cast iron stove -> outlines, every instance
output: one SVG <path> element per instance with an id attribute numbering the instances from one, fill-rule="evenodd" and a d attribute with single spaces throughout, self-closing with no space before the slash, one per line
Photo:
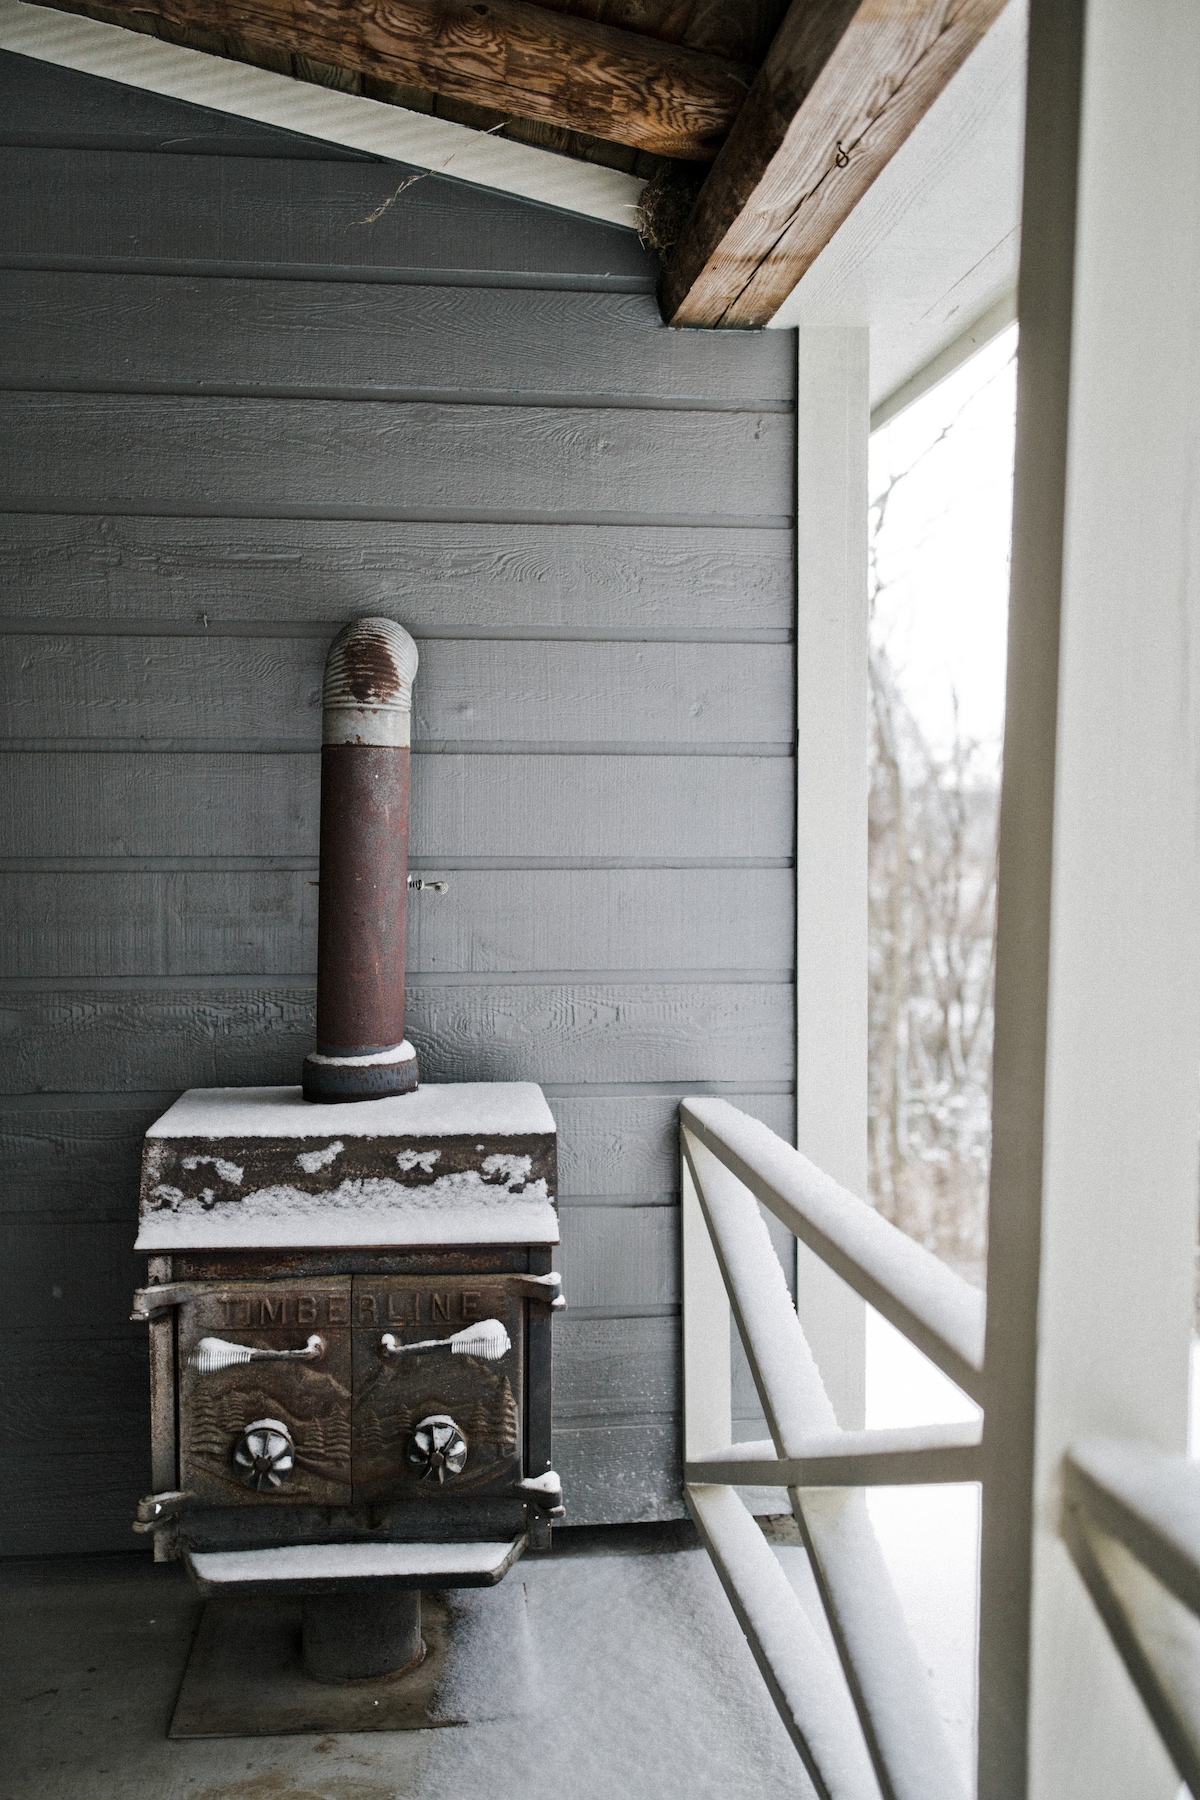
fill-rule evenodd
<path id="1" fill-rule="evenodd" d="M 301 1666 L 315 1682 L 369 1681 L 421 1667 L 436 1619 L 422 1636 L 420 1591 L 495 1585 L 528 1545 L 545 1546 L 562 1503 L 551 1455 L 551 1316 L 563 1303 L 551 1256 L 557 1241 L 555 1124 L 539 1087 L 524 1082 L 420 1086 L 415 1053 L 403 1035 L 409 712 L 416 646 L 392 620 L 364 620 L 344 630 L 331 648 L 325 680 L 317 1049 L 305 1062 L 303 1087 L 189 1090 L 145 1137 L 137 1249 L 150 1258 L 133 1316 L 150 1322 L 153 1493 L 139 1504 L 137 1529 L 153 1532 L 156 1560 L 182 1560 L 204 1595 L 231 1599 L 268 1595 L 301 1608 Z M 237 1729 L 236 1694 L 223 1713 L 208 1692 L 237 1659 L 212 1624 L 205 1691 L 175 1735 Z M 289 1712 L 278 1695 L 245 1730 L 321 1728 L 312 1704 Z M 367 1716 L 370 1725 L 438 1722 L 424 1704 Z"/>

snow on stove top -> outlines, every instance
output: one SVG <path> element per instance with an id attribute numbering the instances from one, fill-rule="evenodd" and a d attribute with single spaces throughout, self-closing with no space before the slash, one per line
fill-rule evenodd
<path id="1" fill-rule="evenodd" d="M 541 1090 L 534 1082 L 425 1084 L 409 1095 L 327 1105 L 304 1100 L 300 1086 L 190 1089 L 148 1129 L 147 1137 L 219 1138 L 368 1136 L 373 1137 L 512 1137 L 555 1133 L 555 1122 Z"/>

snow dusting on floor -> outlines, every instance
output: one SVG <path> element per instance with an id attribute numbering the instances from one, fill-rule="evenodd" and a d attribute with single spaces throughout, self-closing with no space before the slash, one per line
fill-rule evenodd
<path id="1" fill-rule="evenodd" d="M 812 1800 L 813 1790 L 771 1701 L 706 1555 L 696 1548 L 640 1554 L 572 1554 L 526 1559 L 481 1603 L 504 1596 L 510 1582 L 524 1584 L 536 1676 L 533 1711 L 449 1730 L 170 1742 L 164 1734 L 194 1629 L 197 1601 L 178 1570 L 135 1558 L 77 1559 L 70 1568 L 32 1567 L 0 1591 L 12 1664 L 0 1670 L 0 1714 L 7 1745 L 0 1797 L 33 1800 L 302 1800 Z"/>

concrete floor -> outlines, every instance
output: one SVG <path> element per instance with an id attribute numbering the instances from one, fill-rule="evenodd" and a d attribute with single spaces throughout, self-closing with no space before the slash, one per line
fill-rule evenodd
<path id="1" fill-rule="evenodd" d="M 140 1556 L 0 1564 L 0 1800 L 452 1800 L 785 1800 L 807 1800 L 812 1791 L 706 1558 L 683 1525 L 561 1534 L 555 1554 L 523 1561 L 508 1579 L 525 1582 L 541 1686 L 533 1716 L 433 1731 L 171 1742 L 165 1735 L 200 1605 L 177 1566 L 155 1567 Z"/>

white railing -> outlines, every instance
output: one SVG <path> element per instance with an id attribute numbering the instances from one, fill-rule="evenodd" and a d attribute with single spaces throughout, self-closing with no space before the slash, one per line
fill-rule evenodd
<path id="1" fill-rule="evenodd" d="M 962 1800 L 964 1790 L 869 1520 L 862 1490 L 869 1485 L 986 1482 L 982 1420 L 908 1429 L 840 1430 L 757 1203 L 764 1206 L 978 1403 L 983 1404 L 984 1297 L 764 1126 L 718 1098 L 695 1098 L 680 1105 L 683 1199 L 684 1491 L 687 1504 L 782 1718 L 822 1800 Z M 1064 1468 L 1063 1537 L 1181 1777 L 1200 1796 L 1200 1466 L 1142 1444 L 1092 1441 L 1073 1448 Z M 735 1488 L 787 1487 L 836 1649 L 834 1660 Z M 738 1328 L 771 1435 L 765 1442 L 731 1443 L 730 1316 Z"/>
<path id="2" fill-rule="evenodd" d="M 1095 1439 L 1076 1444 L 1065 1459 L 1063 1535 L 1081 1575 L 1176 1768 L 1194 1795 L 1200 1795 L 1200 1465 L 1144 1442 Z"/>
<path id="3" fill-rule="evenodd" d="M 962 1800 L 964 1790 L 868 1517 L 862 1489 L 868 1485 L 979 1480 L 980 1424 L 899 1430 L 843 1432 L 838 1426 L 757 1203 L 761 1203 L 973 1397 L 982 1391 L 983 1297 L 759 1123 L 720 1099 L 691 1099 L 680 1104 L 684 1219 L 684 1497 L 773 1697 L 819 1795 L 836 1800 Z M 735 1488 L 743 1485 L 788 1487 L 837 1653 L 833 1660 Z M 732 1444 L 729 1313 L 737 1324 L 772 1438 L 767 1443 Z"/>

